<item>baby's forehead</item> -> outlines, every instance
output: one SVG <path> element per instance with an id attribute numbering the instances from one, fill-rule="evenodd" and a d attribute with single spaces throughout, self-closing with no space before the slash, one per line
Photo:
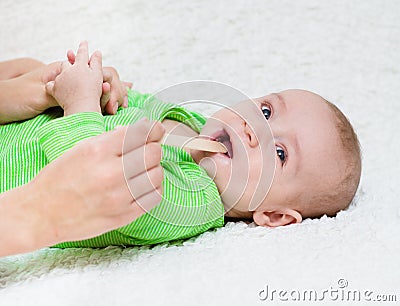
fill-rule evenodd
<path id="1" fill-rule="evenodd" d="M 319 117 L 321 117 L 328 122 L 332 122 L 332 111 L 328 103 L 324 98 L 317 94 L 306 90 L 296 89 L 286 90 L 278 93 L 274 93 L 270 96 L 277 104 L 281 106 L 283 105 L 285 110 L 289 113 L 294 113 L 301 116 L 308 117 L 308 120 L 317 121 L 321 121 Z"/>
<path id="2" fill-rule="evenodd" d="M 338 137 L 335 132 L 336 122 L 333 113 L 328 103 L 324 98 L 313 92 L 301 89 L 289 89 L 279 92 L 270 94 L 257 99 L 257 103 L 270 103 L 272 110 L 271 119 L 269 120 L 273 133 L 286 135 L 298 134 L 298 140 L 299 144 L 310 139 L 310 137 L 316 141 L 318 139 L 320 144 L 332 143 L 333 139 Z"/>
<path id="3" fill-rule="evenodd" d="M 320 104 L 325 104 L 325 99 L 319 95 L 313 92 L 307 90 L 301 89 L 288 89 L 276 93 L 272 93 L 269 95 L 273 95 L 277 96 L 282 99 L 287 103 L 291 104 L 296 103 L 302 103 L 309 104 L 313 103 Z"/>

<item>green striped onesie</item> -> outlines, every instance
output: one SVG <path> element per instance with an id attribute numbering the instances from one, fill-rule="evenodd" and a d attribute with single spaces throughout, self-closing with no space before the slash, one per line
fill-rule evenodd
<path id="1" fill-rule="evenodd" d="M 106 116 L 93 112 L 86 112 L 63 117 L 63 111 L 59 108 L 53 108 L 30 120 L 0 126 L 0 193 L 29 182 L 45 166 L 81 140 L 94 136 L 113 129 L 118 125 L 125 125 L 133 123 L 144 117 L 153 120 L 171 119 L 185 123 L 196 132 L 200 131 L 206 120 L 203 116 L 171 103 L 165 103 L 153 98 L 147 94 L 143 94 L 130 90 L 128 94 L 129 108 L 120 108 L 115 116 Z M 197 165 L 186 151 L 177 147 L 162 145 L 163 156 L 161 162 L 164 171 L 163 190 L 163 199 L 157 206 L 128 225 L 119 228 L 90 239 L 61 243 L 52 247 L 103 247 L 111 245 L 146 245 L 193 237 L 210 229 L 224 226 L 224 208 L 216 186 L 204 169 Z"/>

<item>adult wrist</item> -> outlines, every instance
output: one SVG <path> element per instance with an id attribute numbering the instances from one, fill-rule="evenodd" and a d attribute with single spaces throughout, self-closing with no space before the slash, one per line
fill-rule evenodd
<path id="1" fill-rule="evenodd" d="M 19 99 L 18 95 L 19 95 L 17 90 L 15 90 L 16 86 L 15 83 L 17 79 L 9 80 L 0 81 L 0 124 L 4 124 L 12 122 L 18 120 L 18 105 Z"/>
<path id="2" fill-rule="evenodd" d="M 62 242 L 55 224 L 52 223 L 51 212 L 51 202 L 55 199 L 50 199 L 48 189 L 42 190 L 37 184 L 35 179 L 24 186 L 23 193 L 27 199 L 26 204 L 21 207 L 30 220 L 27 227 L 30 231 L 30 237 L 32 242 L 33 250 L 50 246 L 56 243 Z"/>
<path id="3" fill-rule="evenodd" d="M 0 194 L 0 228 L 1 232 L 0 241 L 0 256 L 5 256 L 29 252 L 52 245 L 57 240 L 54 234 L 49 227 L 41 207 L 43 198 L 40 192 L 36 192 L 27 184 Z"/>

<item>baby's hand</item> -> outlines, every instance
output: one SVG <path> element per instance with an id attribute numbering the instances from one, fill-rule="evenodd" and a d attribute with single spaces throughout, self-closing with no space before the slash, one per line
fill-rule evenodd
<path id="1" fill-rule="evenodd" d="M 64 110 L 64 116 L 76 113 L 83 112 L 100 112 L 101 110 L 99 101 L 102 94 L 103 73 L 102 72 L 102 57 L 99 51 L 94 52 L 89 59 L 87 42 L 82 42 L 79 46 L 74 64 L 71 64 L 67 61 L 63 62 L 61 68 L 61 72 L 53 81 L 46 83 L 46 89 L 47 93 L 54 97 L 59 104 Z"/>
<path id="2" fill-rule="evenodd" d="M 131 88 L 133 83 L 121 81 L 118 73 L 116 69 L 112 67 L 103 67 L 103 77 L 102 96 L 100 102 L 101 109 L 105 113 L 111 114 L 115 114 L 117 110 L 120 106 L 124 107 L 128 107 L 127 87 Z M 72 64 L 74 64 L 76 56 L 72 50 L 68 50 L 67 55 L 68 61 Z"/>
<path id="3" fill-rule="evenodd" d="M 111 67 L 103 67 L 103 81 L 106 83 L 103 83 L 103 94 L 101 98 L 101 104 L 102 108 L 109 114 L 115 114 L 119 106 L 128 107 L 127 87 L 131 88 L 133 83 L 125 82 L 120 80 L 119 75 L 115 68 Z M 105 86 L 106 84 L 110 84 L 110 87 Z"/>

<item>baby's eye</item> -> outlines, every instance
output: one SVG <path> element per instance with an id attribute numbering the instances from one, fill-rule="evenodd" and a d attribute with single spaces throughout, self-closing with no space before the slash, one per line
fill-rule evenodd
<path id="1" fill-rule="evenodd" d="M 269 107 L 266 105 L 262 105 L 261 109 L 262 109 L 263 114 L 268 121 L 271 115 L 271 112 L 270 107 Z"/>
<path id="2" fill-rule="evenodd" d="M 283 148 L 279 147 L 281 146 L 276 146 L 276 148 L 277 154 L 280 159 L 282 163 L 283 165 L 286 160 L 286 153 Z"/>

